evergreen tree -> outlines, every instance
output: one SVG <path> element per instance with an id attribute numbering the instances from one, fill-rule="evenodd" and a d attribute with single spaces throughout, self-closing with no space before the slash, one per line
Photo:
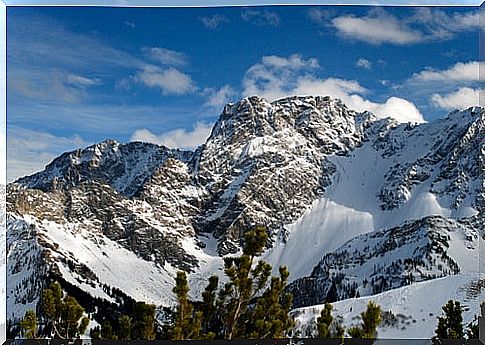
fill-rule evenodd
<path id="1" fill-rule="evenodd" d="M 32 310 L 27 310 L 23 318 L 20 322 L 20 326 L 22 330 L 22 332 L 23 338 L 28 339 L 33 339 L 37 338 L 37 322 L 36 313 Z"/>
<path id="2" fill-rule="evenodd" d="M 444 313 L 444 317 L 438 317 L 438 324 L 434 334 L 436 334 L 435 338 L 440 339 L 463 339 L 464 337 L 463 320 L 462 315 L 463 309 L 458 301 L 449 300 L 447 304 L 442 307 Z"/>
<path id="3" fill-rule="evenodd" d="M 217 295 L 217 291 L 219 280 L 217 276 L 211 276 L 209 279 L 209 283 L 206 288 L 202 295 L 202 299 L 203 299 L 201 307 L 202 317 L 202 330 L 205 335 L 205 338 L 212 339 L 216 336 L 216 332 L 217 328 L 220 328 L 221 324 L 218 311 Z"/>
<path id="4" fill-rule="evenodd" d="M 131 332 L 131 325 L 132 321 L 130 317 L 127 315 L 122 315 L 119 319 L 119 324 L 118 339 L 121 340 L 130 340 Z"/>
<path id="5" fill-rule="evenodd" d="M 236 339 L 252 337 L 263 338 L 276 338 L 283 337 L 291 327 L 293 322 L 289 315 L 292 302 L 292 295 L 286 292 L 286 286 L 289 273 L 285 267 L 281 267 L 279 277 L 273 277 L 268 284 L 272 268 L 269 264 L 263 261 L 259 261 L 254 265 L 255 257 L 261 254 L 266 244 L 267 234 L 265 227 L 257 227 L 245 233 L 245 239 L 242 256 L 236 257 L 228 257 L 224 259 L 224 272 L 229 280 L 220 288 L 218 276 L 211 276 L 207 286 L 202 294 L 202 302 L 194 304 L 190 301 L 188 295 L 189 289 L 185 272 L 178 272 L 174 291 L 177 297 L 177 307 L 174 323 L 169 332 L 172 339 Z"/>
<path id="6" fill-rule="evenodd" d="M 349 328 L 348 333 L 350 337 L 355 338 L 364 338 L 364 334 L 363 330 L 361 326 L 353 326 Z"/>
<path id="7" fill-rule="evenodd" d="M 318 337 L 326 339 L 331 338 L 337 338 L 342 339 L 344 336 L 345 330 L 341 323 L 335 319 L 332 315 L 332 310 L 333 308 L 331 304 L 327 302 L 324 307 L 321 311 L 320 315 L 317 319 L 317 325 Z"/>
<path id="8" fill-rule="evenodd" d="M 202 326 L 202 312 L 194 311 L 194 308 L 188 297 L 189 288 L 188 286 L 186 273 L 182 271 L 178 271 L 176 279 L 176 285 L 173 290 L 177 297 L 178 306 L 175 320 L 170 337 L 174 340 L 198 339 L 200 335 Z"/>
<path id="9" fill-rule="evenodd" d="M 101 332 L 100 330 L 101 339 L 110 340 L 116 340 L 116 337 L 113 331 L 113 329 L 111 323 L 108 321 L 106 320 L 101 323 Z"/>
<path id="10" fill-rule="evenodd" d="M 75 338 L 84 333 L 86 330 L 89 323 L 89 318 L 83 317 L 84 309 L 77 301 L 74 297 L 67 295 L 63 297 L 61 288 L 59 283 L 55 282 L 43 291 L 41 298 L 41 307 L 42 315 L 45 317 L 48 328 L 52 336 L 63 339 Z"/>
<path id="11" fill-rule="evenodd" d="M 132 323 L 133 325 L 131 332 L 131 339 L 154 340 L 156 336 L 155 313 L 155 306 L 151 304 L 147 304 L 143 302 L 136 302 L 133 307 Z"/>
<path id="12" fill-rule="evenodd" d="M 285 291 L 287 281 L 289 273 L 286 267 L 283 266 L 279 268 L 280 277 L 273 277 L 270 284 L 261 297 L 257 299 L 253 312 L 250 319 L 250 330 L 252 327 L 251 338 L 265 339 L 268 338 L 272 339 L 284 337 L 287 332 L 293 326 L 293 320 L 289 317 L 289 313 L 292 303 L 292 294 Z M 271 270 L 270 264 L 262 263 L 267 267 L 261 268 L 264 270 L 268 269 Z"/>
<path id="13" fill-rule="evenodd" d="M 84 308 L 80 305 L 74 297 L 70 296 L 66 296 L 63 301 L 63 307 L 61 313 L 61 320 L 60 324 L 65 333 L 66 338 L 75 338 L 84 333 L 89 323 L 89 319 L 87 317 L 83 317 L 84 312 Z"/>
<path id="14" fill-rule="evenodd" d="M 361 313 L 362 323 L 360 326 L 354 326 L 350 328 L 348 332 L 350 336 L 354 338 L 373 339 L 377 339 L 377 328 L 381 322 L 381 308 L 374 301 L 370 301 L 367 306 L 367 310 Z"/>
<path id="15" fill-rule="evenodd" d="M 245 233 L 245 243 L 242 256 L 235 258 L 230 257 L 225 259 L 225 267 L 224 272 L 228 276 L 229 280 L 220 296 L 225 307 L 223 311 L 223 315 L 224 330 L 223 328 L 224 339 L 229 340 L 245 336 L 245 321 L 243 317 L 247 312 L 249 302 L 264 288 L 271 273 L 271 266 L 261 261 L 258 264 L 254 270 L 251 269 L 253 263 L 254 257 L 261 254 L 267 241 L 267 233 L 265 227 L 257 227 Z"/>
<path id="16" fill-rule="evenodd" d="M 325 305 L 321 312 L 320 317 L 317 318 L 317 323 L 318 337 L 321 338 L 327 339 L 328 338 L 332 338 L 331 333 L 331 326 L 334 320 L 332 315 L 331 314 L 333 308 L 331 304 L 329 303 L 325 303 Z"/>

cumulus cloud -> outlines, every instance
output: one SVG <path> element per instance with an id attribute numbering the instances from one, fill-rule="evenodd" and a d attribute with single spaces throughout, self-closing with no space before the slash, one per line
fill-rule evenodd
<path id="1" fill-rule="evenodd" d="M 461 109 L 478 104 L 479 86 L 480 80 L 479 76 L 480 70 L 484 68 L 483 62 L 472 61 L 466 62 L 458 62 L 444 69 L 427 68 L 414 74 L 405 82 L 404 87 L 411 92 L 419 93 L 434 107 L 448 110 L 453 109 Z"/>
<path id="2" fill-rule="evenodd" d="M 7 143 L 7 152 L 8 156 L 7 167 L 7 182 L 11 182 L 21 177 L 29 175 L 41 170 L 56 157 L 64 152 L 88 145 L 82 138 L 77 135 L 70 137 L 64 137 L 56 136 L 46 132 L 14 127 L 10 127 L 8 132 Z"/>
<path id="3" fill-rule="evenodd" d="M 467 87 L 460 87 L 457 91 L 447 94 L 443 95 L 437 94 L 433 94 L 431 98 L 433 105 L 440 108 L 448 110 L 460 109 L 464 109 L 473 106 L 479 106 L 479 95 L 482 91 L 479 89 L 475 89 Z"/>
<path id="4" fill-rule="evenodd" d="M 221 25 L 225 23 L 229 23 L 230 21 L 228 17 L 224 15 L 218 14 L 213 14 L 215 15 L 205 16 L 199 17 L 199 19 L 205 27 L 209 28 L 210 29 L 216 29 Z"/>
<path id="5" fill-rule="evenodd" d="M 338 33 L 344 37 L 362 41 L 373 44 L 391 43 L 398 45 L 405 45 L 419 42 L 423 40 L 423 36 L 420 32 L 409 27 L 407 24 L 400 21 L 394 16 L 383 11 L 372 11 L 367 16 L 359 17 L 352 15 L 340 16 L 332 19 L 332 25 L 337 29 Z"/>
<path id="6" fill-rule="evenodd" d="M 180 66 L 187 64 L 187 57 L 184 53 L 159 47 L 143 47 L 142 50 L 147 56 L 153 60 L 158 62 L 163 65 L 167 65 Z"/>
<path id="7" fill-rule="evenodd" d="M 190 76 L 173 67 L 170 67 L 165 69 L 149 66 L 138 72 L 135 77 L 135 80 L 153 88 L 157 88 L 161 89 L 164 95 L 172 94 L 177 95 L 187 94 L 195 91 L 196 87 Z"/>
<path id="8" fill-rule="evenodd" d="M 371 69 L 372 65 L 371 61 L 368 60 L 364 58 L 361 58 L 357 60 L 356 65 L 358 67 L 366 69 Z"/>
<path id="9" fill-rule="evenodd" d="M 299 54 L 294 54 L 287 58 L 276 56 L 264 56 L 261 62 L 250 67 L 246 72 L 243 79 L 243 96 L 256 95 L 270 99 L 277 99 L 286 96 L 290 90 L 295 88 L 295 76 L 300 73 L 315 69 L 319 67 L 317 59 L 303 59 Z"/>
<path id="10" fill-rule="evenodd" d="M 304 59 L 297 54 L 287 58 L 275 56 L 263 57 L 262 61 L 248 69 L 243 80 L 243 96 L 257 95 L 266 98 L 270 101 L 293 95 L 316 95 L 329 96 L 340 99 L 349 107 L 358 111 L 370 110 L 380 117 L 392 117 L 401 122 L 424 122 L 422 115 L 413 103 L 397 97 L 391 97 L 383 103 L 373 102 L 363 97 L 369 91 L 355 80 L 348 80 L 337 78 L 318 78 L 314 72 L 319 67 L 317 59 Z"/>
<path id="11" fill-rule="evenodd" d="M 431 81 L 448 82 L 465 81 L 477 82 L 479 79 L 479 70 L 480 64 L 483 69 L 485 67 L 482 63 L 475 61 L 471 61 L 469 62 L 459 62 L 447 69 L 443 70 L 437 70 L 429 68 L 418 73 L 413 74 L 412 80 L 417 81 Z"/>
<path id="12" fill-rule="evenodd" d="M 135 131 L 131 137 L 131 141 L 139 141 L 152 143 L 165 146 L 170 148 L 193 149 L 204 143 L 211 133 L 212 128 L 212 124 L 202 123 L 197 123 L 195 127 L 191 130 L 177 129 L 158 135 L 155 134 L 146 129 L 140 129 Z"/>
<path id="13" fill-rule="evenodd" d="M 202 93 L 203 95 L 207 97 L 207 102 L 206 100 L 205 105 L 216 109 L 220 109 L 235 97 L 239 94 L 229 85 L 225 85 L 219 89 L 213 88 L 205 88 Z"/>
<path id="14" fill-rule="evenodd" d="M 278 14 L 274 12 L 259 10 L 250 9 L 244 10 L 241 14 L 241 18 L 246 21 L 258 26 L 278 26 L 281 20 Z"/>

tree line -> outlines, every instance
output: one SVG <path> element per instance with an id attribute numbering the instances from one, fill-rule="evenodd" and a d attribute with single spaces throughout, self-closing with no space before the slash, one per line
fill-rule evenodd
<path id="1" fill-rule="evenodd" d="M 218 275 L 211 276 L 200 300 L 192 301 L 189 297 L 189 286 L 186 273 L 182 271 L 177 273 L 174 290 L 177 305 L 170 322 L 158 330 L 155 305 L 139 302 L 134 303 L 130 315 L 123 314 L 115 321 L 104 320 L 90 329 L 90 338 L 95 339 L 124 340 L 137 339 L 153 340 L 158 339 L 188 340 L 207 339 L 273 339 L 291 337 L 294 323 L 290 313 L 293 295 L 286 290 L 289 272 L 285 266 L 279 267 L 279 276 L 271 277 L 272 266 L 262 260 L 255 262 L 255 258 L 262 253 L 267 241 L 267 230 L 263 227 L 256 227 L 246 233 L 242 256 L 224 258 L 224 273 L 227 278 L 225 284 L 219 284 Z M 38 316 L 34 310 L 28 310 L 19 324 L 22 338 L 49 338 L 72 339 L 81 337 L 86 331 L 90 321 L 83 308 L 74 297 L 64 294 L 59 283 L 54 282 L 42 292 Z M 317 338 L 350 338 L 377 339 L 377 329 L 381 322 L 381 307 L 371 300 L 365 311 L 361 313 L 361 323 L 347 329 L 332 314 L 333 306 L 327 302 L 316 320 Z M 470 339 L 478 339 L 478 323 L 471 323 L 465 331 L 462 316 L 463 309 L 459 302 L 449 301 L 443 308 L 444 316 L 439 317 L 435 339 L 460 339 L 466 336 Z"/>

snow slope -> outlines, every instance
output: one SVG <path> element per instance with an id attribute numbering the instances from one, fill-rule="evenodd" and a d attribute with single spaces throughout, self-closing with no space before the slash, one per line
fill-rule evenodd
<path id="1" fill-rule="evenodd" d="M 390 312 L 393 316 L 387 315 L 384 322 L 378 329 L 379 338 L 399 339 L 430 338 L 434 336 L 438 316 L 442 315 L 441 307 L 451 299 L 460 301 L 465 310 L 463 315 L 465 324 L 472 322 L 475 316 L 479 314 L 481 301 L 485 300 L 485 283 L 484 276 L 480 279 L 477 273 L 466 273 L 414 284 L 410 286 L 403 287 L 372 296 L 344 300 L 334 303 L 333 315 L 343 317 L 345 327 L 360 323 L 360 313 L 364 311 L 369 301 L 374 301 L 381 306 L 382 312 Z M 317 305 L 293 310 L 292 314 L 295 316 L 296 328 L 303 335 L 308 335 L 314 331 L 312 326 L 324 305 Z"/>
<path id="2" fill-rule="evenodd" d="M 456 219 L 477 215 L 478 211 L 477 198 L 484 193 L 480 184 L 484 177 L 469 178 L 471 173 L 465 166 L 460 169 L 469 179 L 465 191 L 466 196 L 456 208 L 452 204 L 457 191 L 450 188 L 448 194 L 444 193 L 440 196 L 431 191 L 436 187 L 438 178 L 447 166 L 446 159 L 442 158 L 433 164 L 422 163 L 443 150 L 449 148 L 452 141 L 458 141 L 467 129 L 465 120 L 473 121 L 462 112 L 436 122 L 412 127 L 389 123 L 382 120 L 373 125 L 381 130 L 379 136 L 369 134 L 368 140 L 345 156 L 335 155 L 329 156 L 329 161 L 337 168 L 323 197 L 313 203 L 309 209 L 295 222 L 285 226 L 287 234 L 276 242 L 275 246 L 265 253 L 264 258 L 275 266 L 286 265 L 291 273 L 291 280 L 310 274 L 313 268 L 324 255 L 336 249 L 350 239 L 361 234 L 398 226 L 407 221 L 434 215 Z M 393 190 L 402 200 L 397 207 L 387 207 L 379 197 L 380 190 Z M 408 185 L 399 186 L 407 176 L 416 176 L 419 169 L 426 169 L 426 178 L 415 179 Z M 473 154 L 462 157 L 468 160 L 467 164 L 476 164 L 479 153 L 478 146 Z M 476 121 L 470 122 L 472 127 L 478 124 L 483 127 L 483 113 Z M 457 127 L 461 127 L 459 134 L 443 136 L 451 128 L 456 131 Z M 480 136 L 475 129 L 475 142 L 480 143 Z M 387 132 L 382 132 L 381 123 L 383 121 Z M 402 177 L 393 181 L 394 176 Z"/>

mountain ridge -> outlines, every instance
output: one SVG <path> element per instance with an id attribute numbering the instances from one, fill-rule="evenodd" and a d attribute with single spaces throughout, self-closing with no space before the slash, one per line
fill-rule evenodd
<path id="1" fill-rule="evenodd" d="M 409 224 L 428 222 L 431 216 L 438 219 L 424 235 L 444 232 L 442 224 L 455 224 L 468 233 L 477 234 L 483 211 L 483 171 L 474 163 L 483 159 L 484 108 L 475 107 L 451 113 L 448 117 L 435 122 L 422 124 L 400 124 L 391 119 L 378 119 L 369 112 L 359 113 L 347 108 L 342 102 L 326 97 L 300 97 L 294 96 L 270 103 L 258 97 L 250 97 L 225 107 L 206 142 L 193 151 L 175 150 L 152 144 L 137 142 L 122 144 L 111 140 L 60 155 L 42 171 L 7 185 L 7 226 L 10 232 L 8 254 L 12 263 L 20 256 L 33 256 L 26 248 L 39 248 L 31 261 L 43 260 L 38 267 L 53 267 L 64 280 L 98 298 L 115 301 L 102 287 L 106 284 L 133 298 L 169 307 L 173 301 L 171 287 L 175 272 L 179 269 L 188 271 L 194 299 L 200 293 L 208 276 L 216 272 L 222 277 L 222 257 L 240 251 L 244 231 L 255 225 L 265 225 L 270 235 L 263 258 L 275 267 L 288 265 L 293 283 L 315 278 L 312 273 L 325 257 L 337 263 L 345 243 L 356 243 L 356 249 L 366 239 L 391 233 L 404 233 Z M 39 297 L 33 293 L 21 294 L 19 286 L 37 286 L 47 279 L 44 273 L 33 271 L 29 262 L 20 262 L 7 268 L 10 279 L 7 294 L 10 320 L 21 317 L 26 305 L 32 305 Z M 416 259 L 411 252 L 398 254 L 392 247 L 388 252 L 397 260 Z M 297 301 L 306 299 L 309 288 L 293 289 Z M 467 240 L 451 238 L 448 245 L 462 248 Z M 132 276 L 134 289 L 118 279 L 128 274 Z M 403 236 L 404 246 L 417 249 L 410 236 Z M 339 268 L 350 285 L 354 273 Z M 352 297 L 339 287 L 336 299 Z M 452 267 L 447 271 L 445 275 L 462 273 Z M 473 235 L 475 248 L 482 237 Z M 436 273 L 438 263 L 431 263 L 431 270 Z M 449 255 L 451 263 L 460 251 Z M 402 282 L 389 287 L 394 288 L 407 284 Z M 34 230 L 35 236 L 29 237 L 29 229 Z M 115 259 L 120 255 L 128 261 Z M 357 287 L 363 285 L 359 277 Z M 73 255 L 81 250 L 84 255 Z"/>

